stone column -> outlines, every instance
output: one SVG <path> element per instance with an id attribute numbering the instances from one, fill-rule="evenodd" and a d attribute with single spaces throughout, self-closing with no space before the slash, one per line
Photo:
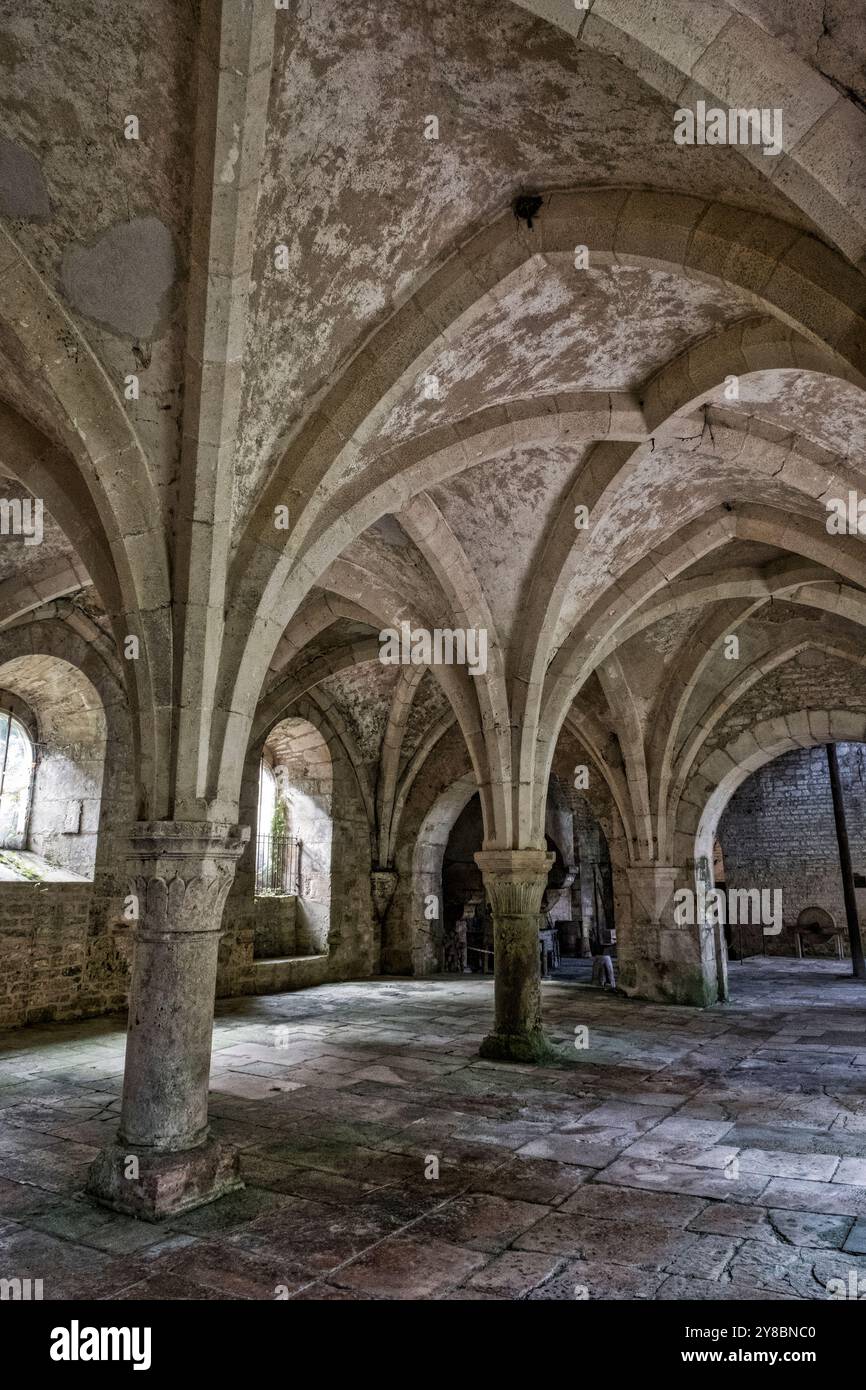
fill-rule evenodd
<path id="1" fill-rule="evenodd" d="M 475 854 L 492 910 L 494 927 L 495 977 L 494 983 L 495 1011 L 494 1031 L 485 1038 L 481 1047 L 481 1055 L 487 1058 L 525 1062 L 544 1061 L 554 1055 L 542 1031 L 540 992 L 540 949 L 539 945 L 540 905 L 554 855 L 542 850 L 490 850 Z"/>
<path id="2" fill-rule="evenodd" d="M 223 909 L 249 830 L 234 825 L 168 821 L 136 824 L 131 837 L 130 890 L 137 906 L 121 1120 L 116 1143 L 99 1155 L 90 1169 L 88 1192 L 107 1206 L 152 1221 L 209 1201 L 241 1185 L 236 1152 L 209 1137 L 207 1104 L 217 963 Z"/>
<path id="3" fill-rule="evenodd" d="M 627 994 L 659 1002 L 704 1006 L 714 1003 L 718 997 L 713 931 L 705 922 L 677 923 L 674 917 L 674 894 L 676 887 L 685 885 L 688 875 L 676 867 L 654 863 L 629 865 L 627 871 L 631 902 L 630 920 L 618 932 L 619 985 Z"/>
<path id="4" fill-rule="evenodd" d="M 587 814 L 583 814 L 575 826 L 575 834 L 579 871 L 579 890 L 582 946 L 584 956 L 590 956 L 591 937 L 596 925 L 595 884 L 595 866 L 599 858 L 598 825 Z"/>

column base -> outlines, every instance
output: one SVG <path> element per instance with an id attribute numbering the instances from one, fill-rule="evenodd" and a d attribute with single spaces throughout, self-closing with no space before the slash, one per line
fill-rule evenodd
<path id="1" fill-rule="evenodd" d="M 539 1030 L 532 1033 L 512 1034 L 492 1033 L 483 1038 L 478 1054 L 485 1059 L 534 1064 L 546 1064 L 560 1059 L 544 1033 Z"/>
<path id="2" fill-rule="evenodd" d="M 204 1144 L 183 1151 L 169 1152 L 138 1148 L 118 1142 L 101 1152 L 91 1166 L 85 1191 L 102 1205 L 137 1218 L 154 1222 L 215 1200 L 244 1186 L 240 1174 L 238 1150 L 210 1137 Z M 137 1165 L 137 1177 L 127 1175 L 136 1169 L 133 1158 Z"/>
<path id="3" fill-rule="evenodd" d="M 619 961 L 617 980 L 619 988 L 628 996 L 653 1002 L 705 1008 L 718 1002 L 718 991 L 699 965 L 651 960 L 638 957 Z"/>

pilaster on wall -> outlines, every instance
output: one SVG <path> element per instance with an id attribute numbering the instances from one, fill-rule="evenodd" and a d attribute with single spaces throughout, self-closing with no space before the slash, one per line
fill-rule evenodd
<path id="1" fill-rule="evenodd" d="M 694 873 L 671 866 L 646 863 L 630 865 L 626 871 L 628 902 L 621 892 L 618 896 L 617 932 L 620 986 L 628 995 L 660 1002 L 706 1007 L 721 997 L 716 965 L 716 943 L 714 929 L 706 923 L 678 924 L 674 919 L 674 893 L 679 888 L 695 889 Z"/>

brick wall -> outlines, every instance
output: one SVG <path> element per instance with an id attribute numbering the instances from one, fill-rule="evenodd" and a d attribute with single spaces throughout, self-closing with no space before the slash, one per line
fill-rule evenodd
<path id="1" fill-rule="evenodd" d="M 784 928 L 780 938 L 764 937 L 769 954 L 794 954 L 793 928 L 802 909 L 816 905 L 829 911 L 843 930 L 846 922 L 825 748 L 821 747 L 792 751 L 765 765 L 745 781 L 731 799 L 721 819 L 718 832 L 725 862 L 725 882 L 729 888 L 782 888 Z M 866 873 L 866 744 L 837 745 L 854 872 Z M 760 933 L 743 931 L 744 948 L 761 950 Z M 858 898 L 862 926 L 866 930 L 866 892 L 859 891 Z"/>

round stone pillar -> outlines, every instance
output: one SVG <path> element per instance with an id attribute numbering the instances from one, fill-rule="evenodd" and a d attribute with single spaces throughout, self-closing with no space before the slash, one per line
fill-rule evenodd
<path id="1" fill-rule="evenodd" d="M 481 1047 L 481 1055 L 487 1058 L 525 1062 L 544 1061 L 554 1055 L 542 1031 L 540 988 L 540 953 L 539 934 L 541 901 L 554 855 L 542 850 L 493 850 L 477 853 L 474 858 L 480 869 L 493 916 L 494 932 L 494 981 L 495 1015 L 494 1031 L 485 1038 Z"/>
<path id="2" fill-rule="evenodd" d="M 120 1129 L 115 1144 L 98 1156 L 91 1169 L 87 1190 L 105 1205 L 153 1220 L 211 1200 L 241 1185 L 236 1152 L 209 1137 L 207 1106 L 217 962 L 223 910 L 238 859 L 249 836 L 248 828 L 208 822 L 152 822 L 135 825 L 131 838 L 130 891 L 134 925 L 134 952 Z"/>

